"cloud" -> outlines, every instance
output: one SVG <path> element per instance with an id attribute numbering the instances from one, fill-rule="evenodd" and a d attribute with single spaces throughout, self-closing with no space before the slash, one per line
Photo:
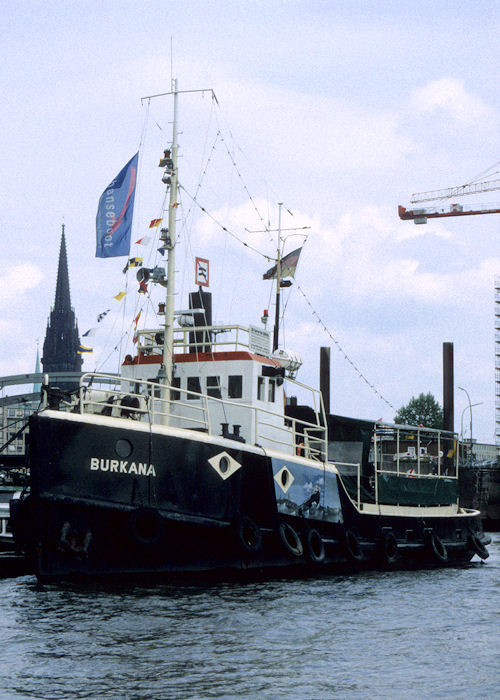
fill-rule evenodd
<path id="1" fill-rule="evenodd" d="M 426 85 L 413 91 L 410 98 L 411 108 L 421 115 L 432 115 L 439 112 L 466 126 L 476 125 L 481 122 L 489 122 L 494 112 L 480 97 L 466 90 L 463 81 L 452 77 L 444 77 L 430 82 Z"/>
<path id="2" fill-rule="evenodd" d="M 44 276 L 40 268 L 32 263 L 24 263 L 9 267 L 6 273 L 0 276 L 0 295 L 4 303 L 12 301 L 23 295 L 30 290 L 37 287 L 44 278 Z"/>

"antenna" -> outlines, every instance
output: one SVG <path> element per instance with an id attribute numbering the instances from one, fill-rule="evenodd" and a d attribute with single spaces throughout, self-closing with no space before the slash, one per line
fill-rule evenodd
<path id="1" fill-rule="evenodd" d="M 279 341 L 279 326 L 280 304 L 280 296 L 281 287 L 291 286 L 291 282 L 284 281 L 281 276 L 282 270 L 282 257 L 281 246 L 288 237 L 296 235 L 301 235 L 307 238 L 307 234 L 302 234 L 292 233 L 284 237 L 281 235 L 283 231 L 292 231 L 305 230 L 311 228 L 307 226 L 283 229 L 281 226 L 281 218 L 283 203 L 279 201 L 278 206 L 279 210 L 278 217 L 278 229 L 273 229 L 267 228 L 264 232 L 277 232 L 277 246 L 276 269 L 275 277 L 276 281 L 275 319 L 273 338 L 273 352 L 278 349 Z M 252 231 L 245 229 L 250 233 L 260 233 L 264 231 Z M 286 211 L 293 216 L 293 213 L 286 207 Z"/>
<path id="2" fill-rule="evenodd" d="M 171 35 L 170 40 L 170 63 L 171 77 L 170 84 L 173 85 L 173 38 Z"/>

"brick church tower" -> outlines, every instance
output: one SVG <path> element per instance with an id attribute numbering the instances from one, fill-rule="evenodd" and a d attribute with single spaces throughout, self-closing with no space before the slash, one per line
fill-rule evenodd
<path id="1" fill-rule="evenodd" d="M 63 223 L 62 231 L 54 306 L 51 310 L 46 332 L 43 348 L 42 366 L 44 372 L 67 371 L 81 372 L 83 361 L 78 351 L 80 344 L 79 333 L 74 310 L 71 306 L 69 280 L 65 234 L 65 227 Z M 78 386 L 78 382 L 57 384 L 62 390 L 72 390 Z"/>

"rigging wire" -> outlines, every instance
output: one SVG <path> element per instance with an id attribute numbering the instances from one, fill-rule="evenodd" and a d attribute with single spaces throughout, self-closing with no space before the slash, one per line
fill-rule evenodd
<path id="1" fill-rule="evenodd" d="M 226 233 L 232 237 L 244 246 L 266 259 L 268 262 L 275 259 L 271 256 L 267 255 L 258 250 L 243 240 L 233 232 L 226 227 L 211 214 L 206 208 L 201 205 L 195 197 L 188 192 L 184 186 L 179 185 L 180 189 L 182 189 L 191 200 L 198 206 L 201 211 L 205 214 L 217 225 Z"/>
<path id="2" fill-rule="evenodd" d="M 200 165 L 202 169 L 200 173 L 195 191 L 194 199 L 192 200 L 184 218 L 184 222 L 181 231 L 185 231 L 187 244 L 186 247 L 186 254 L 189 254 L 191 258 L 191 262 L 194 263 L 194 255 L 191 242 L 191 232 L 187 227 L 187 223 L 191 216 L 196 198 L 200 190 L 212 160 L 219 137 L 219 132 L 217 132 L 205 164 Z M 205 138 L 205 149 L 208 138 L 208 132 Z"/>
<path id="3" fill-rule="evenodd" d="M 346 361 L 347 361 L 358 375 L 381 400 L 386 403 L 389 407 L 395 411 L 396 409 L 376 388 L 363 374 L 347 354 L 339 343 L 328 329 L 312 305 L 302 288 L 297 284 L 297 288 L 300 292 L 308 305 L 313 315 L 317 320 L 323 329 L 333 342 Z"/>
<path id="4" fill-rule="evenodd" d="M 261 214 L 241 175 L 240 171 L 236 163 L 233 155 L 227 146 L 225 139 L 222 138 L 223 143 L 229 158 L 239 177 L 242 183 L 243 188 L 253 205 L 259 219 L 262 223 L 265 230 L 269 233 L 269 215 L 267 225 Z M 251 159 L 239 145 L 233 135 L 231 129 L 227 125 L 227 131 L 231 140 L 234 144 L 236 149 L 251 163 Z M 269 184 L 262 175 L 259 175 L 259 179 L 264 183 L 266 189 L 269 189 Z M 218 103 L 219 112 L 218 110 L 219 115 L 223 120 L 223 114 L 220 106 Z M 252 167 L 256 171 L 256 166 L 252 163 Z M 279 198 L 276 194 L 276 200 Z M 269 234 L 269 235 L 272 242 L 272 238 Z"/>
<path id="5" fill-rule="evenodd" d="M 491 177 L 495 175 L 499 174 L 500 171 L 490 172 L 492 169 L 497 167 L 500 165 L 500 161 L 498 161 L 488 168 L 483 171 L 477 175 L 468 183 L 465 183 L 468 185 L 473 184 L 478 180 L 485 176 L 488 172 L 489 174 L 488 177 Z"/>

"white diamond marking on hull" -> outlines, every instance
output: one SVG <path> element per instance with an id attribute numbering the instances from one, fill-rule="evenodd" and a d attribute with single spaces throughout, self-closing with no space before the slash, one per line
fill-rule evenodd
<path id="1" fill-rule="evenodd" d="M 242 465 L 233 458 L 225 451 L 207 460 L 209 463 L 221 478 L 225 480 L 237 471 Z"/>
<path id="2" fill-rule="evenodd" d="M 294 476 L 286 466 L 284 466 L 275 474 L 274 478 L 276 482 L 283 492 L 286 494 L 289 489 L 294 481 Z"/>

